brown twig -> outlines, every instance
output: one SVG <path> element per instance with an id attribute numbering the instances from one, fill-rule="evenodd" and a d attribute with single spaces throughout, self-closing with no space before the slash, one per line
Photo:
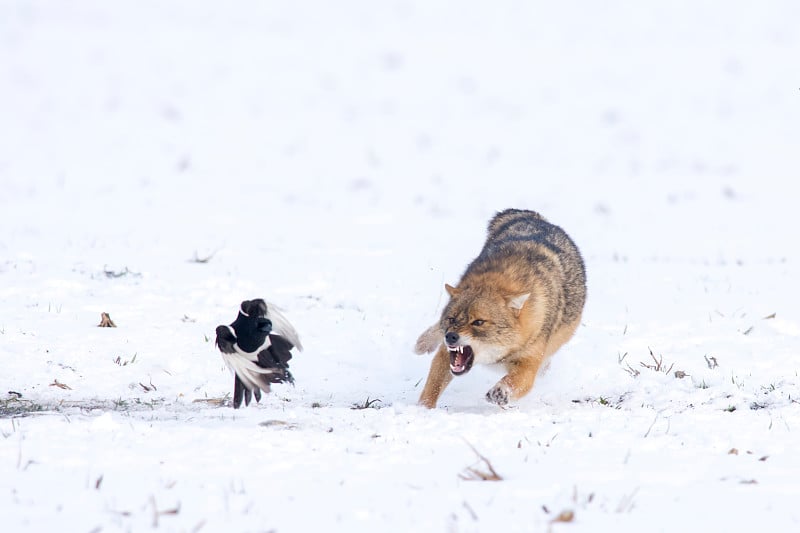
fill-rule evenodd
<path id="1" fill-rule="evenodd" d="M 665 370 L 663 360 L 663 355 L 660 355 L 657 359 L 652 350 L 653 349 L 648 348 L 650 355 L 654 362 L 654 365 L 649 365 L 643 362 L 639 362 L 641 366 L 658 372 L 664 372 L 665 374 L 669 374 L 674 366 L 674 362 Z"/>
<path id="2" fill-rule="evenodd" d="M 195 251 L 193 259 L 190 260 L 190 262 L 201 264 L 205 264 L 210 262 L 214 257 L 219 250 L 215 250 L 208 255 L 204 257 L 200 257 L 196 251 Z"/>
<path id="3" fill-rule="evenodd" d="M 474 446 L 465 440 L 466 443 L 472 450 L 478 458 L 478 461 L 472 466 L 465 468 L 464 472 L 460 473 L 459 477 L 464 480 L 493 481 L 500 481 L 504 479 L 496 472 L 491 463 L 487 458 L 478 452 Z M 482 470 L 477 467 L 481 464 L 486 468 L 486 470 Z"/>
<path id="4" fill-rule="evenodd" d="M 382 400 L 376 398 L 371 400 L 368 396 L 364 403 L 355 403 L 351 405 L 351 409 L 356 410 L 360 410 L 367 409 L 371 408 L 376 409 L 380 408 L 378 404 L 383 404 Z"/>
<path id="5" fill-rule="evenodd" d="M 102 311 L 101 316 L 101 321 L 98 325 L 98 327 L 117 327 L 115 323 L 113 321 L 108 313 Z"/>

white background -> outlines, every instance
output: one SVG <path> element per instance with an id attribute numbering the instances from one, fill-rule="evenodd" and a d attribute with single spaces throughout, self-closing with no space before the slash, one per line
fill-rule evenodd
<path id="1" fill-rule="evenodd" d="M 482 531 L 789 531 L 799 529 L 800 333 L 797 185 L 800 154 L 800 6 L 795 2 L 376 2 L 44 1 L 0 0 L 0 522 L 5 531 Z M 439 317 L 446 293 L 481 247 L 488 218 L 506 207 L 535 209 L 567 231 L 580 246 L 587 264 L 589 297 L 581 326 L 528 396 L 505 411 L 482 399 L 501 374 L 480 367 L 452 383 L 433 412 L 415 406 L 431 358 L 411 352 L 416 336 Z M 279 303 L 299 331 L 307 349 L 291 361 L 297 386 L 278 385 L 260 404 L 237 411 L 205 402 L 231 394 L 233 381 L 213 343 L 214 327 L 234 320 L 239 301 L 257 296 Z M 467 481 L 459 476 L 478 459 L 471 446 L 490 461 L 502 481 Z M 118 328 L 97 329 L 101 312 L 109 312 Z M 671 372 L 655 372 L 650 350 Z M 572 523 L 551 522 L 563 511 L 572 511 Z"/>

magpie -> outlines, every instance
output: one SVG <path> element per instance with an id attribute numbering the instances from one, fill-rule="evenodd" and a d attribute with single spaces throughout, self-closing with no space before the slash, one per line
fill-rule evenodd
<path id="1" fill-rule="evenodd" d="M 295 382 L 288 368 L 288 363 L 292 356 L 291 350 L 295 347 L 302 351 L 302 345 L 295 329 L 273 304 L 268 305 L 262 298 L 242 301 L 236 320 L 229 325 L 221 325 L 216 328 L 216 345 L 221 352 L 225 364 L 234 374 L 233 408 L 239 409 L 243 400 L 247 407 L 253 395 L 258 403 L 261 398 L 261 392 L 269 393 L 271 383 Z"/>

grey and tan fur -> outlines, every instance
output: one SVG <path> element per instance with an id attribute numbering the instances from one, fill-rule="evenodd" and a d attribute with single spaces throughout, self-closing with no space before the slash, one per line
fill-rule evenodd
<path id="1" fill-rule="evenodd" d="M 507 374 L 485 394 L 488 401 L 500 405 L 528 394 L 543 363 L 572 337 L 580 321 L 586 297 L 586 283 L 584 263 L 576 245 L 562 229 L 548 222 L 535 211 L 508 209 L 497 214 L 489 223 L 487 239 L 478 257 L 470 263 L 456 287 L 444 285 L 451 298 L 443 311 L 440 321 L 421 334 L 415 346 L 416 353 L 436 352 L 419 403 L 429 408 L 435 407 L 440 395 L 455 375 L 463 375 L 476 363 L 504 366 Z"/>

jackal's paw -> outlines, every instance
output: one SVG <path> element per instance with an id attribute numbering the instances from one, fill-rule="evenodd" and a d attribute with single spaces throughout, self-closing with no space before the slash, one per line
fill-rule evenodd
<path id="1" fill-rule="evenodd" d="M 510 388 L 502 381 L 498 383 L 486 393 L 486 400 L 491 403 L 501 406 L 504 406 L 508 404 L 511 394 Z"/>

